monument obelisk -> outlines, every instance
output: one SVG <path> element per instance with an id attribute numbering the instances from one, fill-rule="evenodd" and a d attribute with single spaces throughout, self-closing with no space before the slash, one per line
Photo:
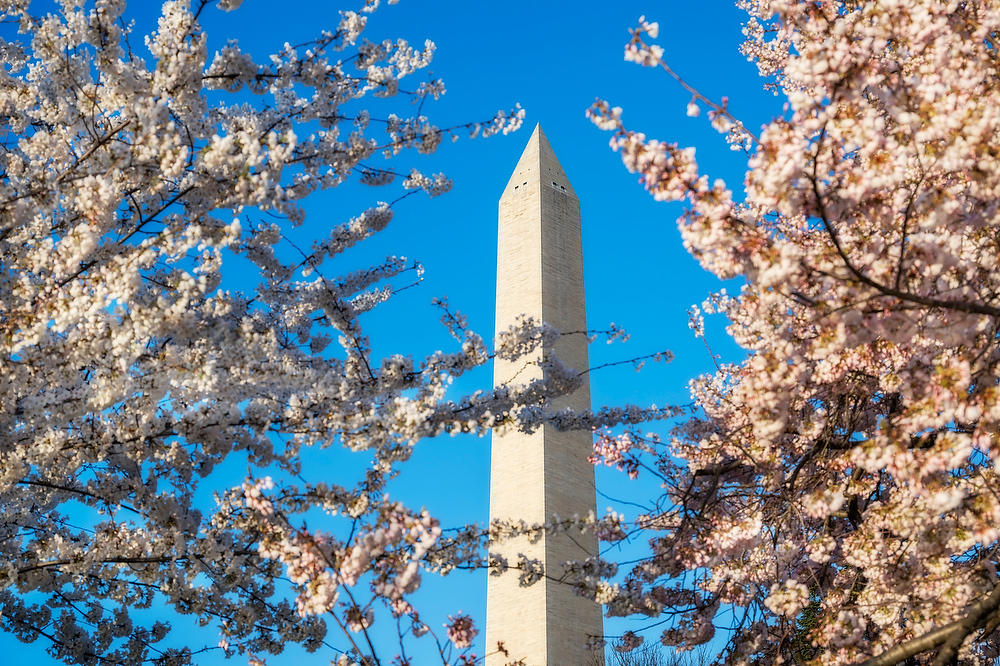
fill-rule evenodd
<path id="1" fill-rule="evenodd" d="M 565 332 L 586 331 L 586 322 L 579 201 L 540 126 L 536 126 L 499 201 L 499 214 L 496 331 L 505 330 L 523 313 Z M 529 587 L 519 587 L 519 571 L 512 569 L 499 576 L 488 576 L 486 647 L 488 666 L 499 666 L 522 659 L 527 666 L 571 666 L 600 663 L 586 647 L 588 636 L 603 636 L 601 606 L 575 594 L 571 586 L 553 580 L 561 575 L 563 562 L 598 555 L 594 532 L 575 532 L 543 536 L 533 544 L 523 537 L 491 545 L 491 551 L 506 557 L 511 566 L 517 565 L 518 553 L 543 561 L 547 577 Z M 530 524 L 542 523 L 556 515 L 563 518 L 595 511 L 594 469 L 587 459 L 592 450 L 592 434 L 587 431 L 558 431 L 547 425 L 529 435 L 513 430 L 493 434 L 491 459 L 490 518 L 522 520 Z M 494 380 L 497 385 L 512 381 L 519 384 L 543 377 L 538 358 L 514 362 L 496 359 Z M 568 366 L 581 371 L 588 368 L 587 340 L 585 334 L 562 336 L 555 346 L 556 355 Z M 589 380 L 576 391 L 554 402 L 554 408 L 590 409 Z M 498 640 L 509 651 L 509 658 L 496 653 Z"/>

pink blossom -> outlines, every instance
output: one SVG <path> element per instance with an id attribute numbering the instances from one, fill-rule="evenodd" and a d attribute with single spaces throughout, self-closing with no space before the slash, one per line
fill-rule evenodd
<path id="1" fill-rule="evenodd" d="M 470 616 L 459 613 L 459 614 L 448 616 L 449 622 L 445 625 L 448 638 L 457 649 L 464 649 L 470 647 L 474 638 L 478 633 Z"/>

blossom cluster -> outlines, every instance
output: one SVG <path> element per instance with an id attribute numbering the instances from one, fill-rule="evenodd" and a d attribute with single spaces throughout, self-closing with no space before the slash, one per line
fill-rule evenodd
<path id="1" fill-rule="evenodd" d="M 505 134 L 519 128 L 525 112 L 519 107 L 455 127 L 439 127 L 422 111 L 446 91 L 442 81 L 425 75 L 435 53 L 434 43 L 368 39 L 368 23 L 378 20 L 379 0 L 360 0 L 313 39 L 259 59 L 256 49 L 232 39 L 213 50 L 201 22 L 215 10 L 238 11 L 241 0 L 166 0 L 150 35 L 138 35 L 125 0 L 62 0 L 39 7 L 20 0 L 0 3 L 3 135 L 0 140 L 0 394 L 0 627 L 29 642 L 41 639 L 54 657 L 68 663 L 190 664 L 201 649 L 196 640 L 173 639 L 169 624 L 140 611 L 155 603 L 218 629 L 203 645 L 259 663 L 293 643 L 313 652 L 334 641 L 348 663 L 373 663 L 366 634 L 381 613 L 408 619 L 413 638 L 432 633 L 410 601 L 426 567 L 444 573 L 481 557 L 481 540 L 466 549 L 442 550 L 436 518 L 387 499 L 386 486 L 420 441 L 445 433 L 476 432 L 522 418 L 528 428 L 555 420 L 547 402 L 578 385 L 578 371 L 557 363 L 550 378 L 461 396 L 450 391 L 452 380 L 493 360 L 498 352 L 472 331 L 464 331 L 457 349 L 416 359 L 404 353 L 374 354 L 363 316 L 421 277 L 420 264 L 397 256 L 349 271 L 331 267 L 347 250 L 382 231 L 394 219 L 394 204 L 376 202 L 363 212 L 330 210 L 330 220 L 307 215 L 306 197 L 355 179 L 365 184 L 437 196 L 451 188 L 447 176 L 393 166 L 410 152 L 431 153 L 448 137 Z M 322 446 L 343 446 L 370 461 L 358 476 L 310 484 L 299 453 Z M 528 323 L 503 335 L 499 353 L 513 359 L 553 344 L 559 334 Z M 471 624 L 454 617 L 451 638 L 457 647 L 475 636 Z M 318 512 L 329 518 L 322 533 L 305 525 Z M 598 426 L 625 412 L 579 417 Z M 242 484 L 231 470 L 245 468 L 251 478 Z M 223 31 L 231 15 L 213 15 Z"/>
<path id="2" fill-rule="evenodd" d="M 655 44 L 656 26 L 642 18 L 627 47 L 626 59 L 663 69 L 693 96 L 688 115 L 708 107 L 708 120 L 736 147 L 748 152 L 744 201 L 700 171 L 692 150 L 627 128 L 624 111 L 600 100 L 587 112 L 598 127 L 612 132 L 611 145 L 655 199 L 686 202 L 679 224 L 685 245 L 704 267 L 724 279 L 740 277 L 737 295 L 720 294 L 690 312 L 693 331 L 703 336 L 702 312 L 726 315 L 729 332 L 747 357 L 692 382 L 698 411 L 655 451 L 629 449 L 626 437 L 599 442 L 597 459 L 621 466 L 634 453 L 661 477 L 665 493 L 634 526 L 649 533 L 650 553 L 626 575 L 608 607 L 612 614 L 668 615 L 663 642 L 686 649 L 711 639 L 713 622 L 731 631 L 720 657 L 725 663 L 992 663 L 998 653 L 1000 479 L 996 473 L 1000 424 L 1000 247 L 997 240 L 1000 151 L 1000 89 L 996 75 L 1000 9 L 995 2 L 740 0 L 748 14 L 743 51 L 759 68 L 765 87 L 785 97 L 785 113 L 752 135 L 731 113 L 728 103 L 708 100 L 673 71 Z"/>

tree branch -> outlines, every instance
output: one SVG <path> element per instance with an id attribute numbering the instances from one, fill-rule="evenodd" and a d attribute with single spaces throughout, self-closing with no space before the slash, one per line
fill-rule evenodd
<path id="1" fill-rule="evenodd" d="M 848 270 L 858 281 L 878 291 L 884 295 L 930 307 L 955 310 L 972 314 L 981 314 L 1000 318 L 1000 308 L 973 302 L 944 300 L 922 296 L 884 285 L 867 276 L 856 267 L 847 255 L 828 217 L 822 194 L 819 189 L 817 169 L 819 154 L 825 134 L 825 129 L 820 135 L 816 156 L 813 161 L 813 171 L 810 178 L 818 212 L 827 233 L 837 253 Z"/>
<path id="2" fill-rule="evenodd" d="M 966 637 L 989 623 L 991 617 L 1000 606 L 1000 585 L 996 585 L 989 595 L 968 607 L 964 618 L 933 630 L 899 645 L 879 655 L 862 662 L 857 666 L 892 666 L 921 653 L 943 645 L 934 662 L 934 666 L 943 666 L 952 662 L 957 651 Z"/>

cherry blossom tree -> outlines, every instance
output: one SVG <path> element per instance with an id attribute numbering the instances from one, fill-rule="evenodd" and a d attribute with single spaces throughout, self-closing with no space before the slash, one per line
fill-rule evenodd
<path id="1" fill-rule="evenodd" d="M 471 618 L 456 612 L 437 633 L 408 601 L 426 569 L 442 573 L 483 560 L 475 530 L 446 538 L 433 515 L 388 499 L 384 488 L 420 440 L 448 432 L 487 432 L 496 424 L 518 421 L 526 428 L 557 417 L 538 407 L 578 385 L 576 375 L 553 360 L 546 379 L 462 397 L 449 396 L 450 381 L 498 355 L 517 357 L 551 345 L 555 332 L 527 320 L 488 345 L 449 310 L 443 319 L 456 339 L 455 348 L 419 360 L 402 353 L 375 358 L 360 317 L 419 279 L 419 265 L 399 257 L 341 275 L 330 273 L 330 261 L 391 223 L 395 202 L 307 223 L 330 231 L 311 245 L 295 241 L 306 220 L 303 198 L 353 179 L 372 185 L 402 184 L 395 201 L 419 190 L 433 196 L 449 189 L 447 177 L 392 167 L 406 151 L 432 152 L 445 137 L 507 133 L 521 125 L 520 108 L 459 127 L 439 128 L 421 113 L 426 103 L 444 94 L 442 81 L 420 77 L 433 56 L 434 44 L 367 40 L 363 33 L 380 0 L 366 0 L 315 39 L 255 61 L 235 40 L 211 54 L 200 21 L 207 12 L 237 10 L 240 0 L 168 0 L 143 47 L 121 0 L 60 0 L 47 15 L 33 13 L 27 0 L 0 1 L 0 111 L 4 120 L 0 157 L 0 414 L 0 626 L 25 641 L 41 641 L 58 660 L 82 664 L 188 664 L 202 650 L 222 650 L 256 665 L 294 643 L 345 664 L 408 663 L 406 641 L 428 633 L 445 663 L 474 662 L 468 650 L 477 630 Z M 335 446 L 364 452 L 371 463 L 358 479 L 306 479 L 300 454 L 304 447 Z M 209 627 L 204 645 L 173 636 L 166 609 Z M 377 650 L 368 629 L 379 613 L 399 624 L 400 644 Z M 237 291 L 224 281 L 233 263 L 255 266 L 260 279 Z M 324 512 L 341 526 L 326 534 L 306 527 L 305 516 Z M 405 113 L 373 114 L 395 100 Z"/>
<path id="2" fill-rule="evenodd" d="M 985 0 L 937 1 L 740 0 L 749 15 L 743 52 L 758 66 L 766 87 L 785 98 L 787 111 L 754 134 L 721 102 L 710 101 L 673 69 L 657 39 L 658 25 L 642 19 L 626 49 L 626 59 L 664 70 L 692 94 L 688 115 L 706 111 L 711 124 L 748 157 L 742 202 L 724 183 L 700 172 L 693 149 L 651 139 L 627 126 L 621 109 L 599 100 L 588 113 L 598 126 L 612 132 L 611 145 L 656 200 L 687 202 L 679 226 L 686 246 L 705 268 L 735 284 L 692 310 L 692 328 L 703 336 L 702 313 L 722 313 L 746 357 L 692 383 L 700 413 L 661 441 L 639 430 L 601 436 L 596 458 L 638 474 L 659 474 L 667 492 L 650 511 L 608 538 L 623 539 L 632 528 L 647 532 L 652 550 L 606 593 L 611 615 L 640 614 L 670 620 L 661 641 L 685 649 L 710 641 L 721 626 L 725 664 L 992 664 L 1000 644 L 1000 482 L 996 470 L 1000 408 L 1000 51 L 1000 5 Z M 624 644 L 639 645 L 642 637 L 627 633 Z"/>

